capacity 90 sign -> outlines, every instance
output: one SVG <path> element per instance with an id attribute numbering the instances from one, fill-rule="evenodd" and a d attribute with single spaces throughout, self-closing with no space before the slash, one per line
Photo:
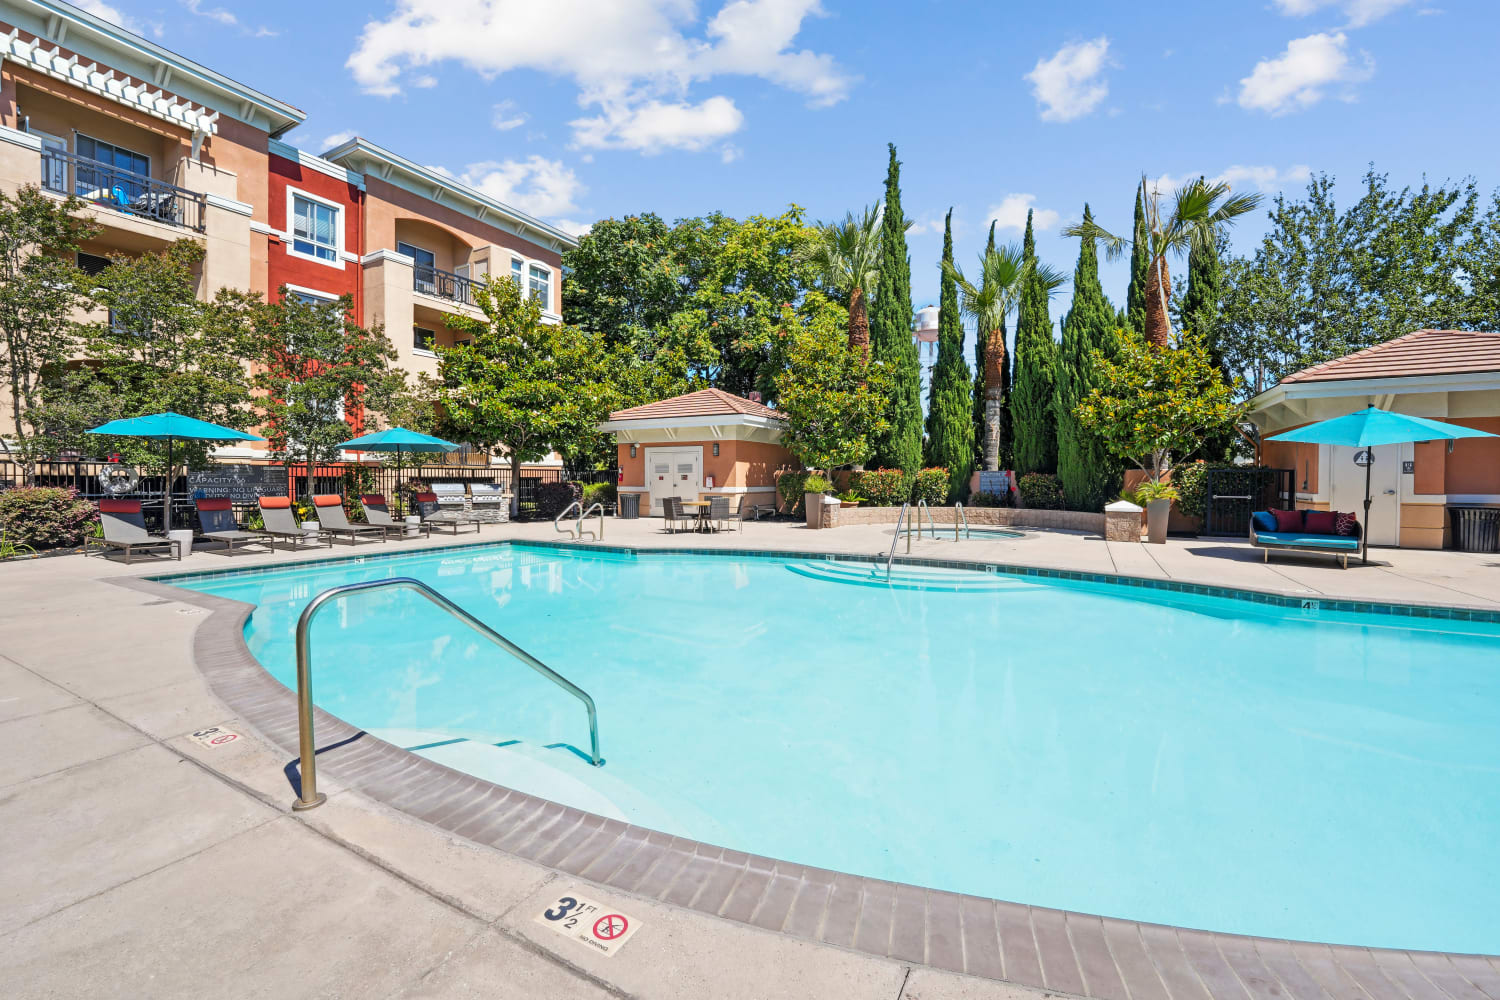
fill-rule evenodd
<path id="1" fill-rule="evenodd" d="M 534 917 L 535 921 L 561 935 L 574 940 L 607 957 L 613 955 L 635 932 L 639 923 L 618 909 L 574 893 L 555 897 Z"/>

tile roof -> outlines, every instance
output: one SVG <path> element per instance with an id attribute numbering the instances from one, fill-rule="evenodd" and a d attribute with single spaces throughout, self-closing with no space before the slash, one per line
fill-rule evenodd
<path id="1" fill-rule="evenodd" d="M 1464 373 L 1500 372 L 1500 332 L 1479 332 L 1423 329 L 1343 357 L 1304 369 L 1283 378 L 1281 384 L 1346 380 L 1433 376 Z"/>
<path id="2" fill-rule="evenodd" d="M 613 412 L 609 416 L 610 421 L 629 420 L 643 420 L 707 416 L 743 415 L 779 419 L 784 419 L 784 415 L 760 403 L 712 387 L 656 402 Z"/>

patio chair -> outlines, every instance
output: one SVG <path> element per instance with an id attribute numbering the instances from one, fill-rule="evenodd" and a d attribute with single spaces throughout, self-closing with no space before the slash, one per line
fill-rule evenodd
<path id="1" fill-rule="evenodd" d="M 232 509 L 232 502 L 228 497 L 200 499 L 195 501 L 202 536 L 211 540 L 224 542 L 226 546 L 226 555 L 233 556 L 236 542 L 267 543 L 262 534 L 241 529 L 237 522 Z"/>
<path id="2" fill-rule="evenodd" d="M 270 538 L 269 544 L 273 549 L 277 540 L 291 540 L 294 551 L 302 541 L 311 540 L 315 546 L 325 536 L 320 532 L 309 532 L 302 527 L 291 508 L 291 500 L 287 497 L 259 497 L 258 503 L 262 517 L 263 527 L 257 532 Z"/>
<path id="3" fill-rule="evenodd" d="M 730 498 L 726 496 L 709 496 L 708 521 L 713 524 L 715 531 L 727 529 L 728 523 L 732 517 L 738 517 L 737 512 L 731 513 Z"/>
<path id="4" fill-rule="evenodd" d="M 684 511 L 679 497 L 667 497 L 662 500 L 663 529 L 674 533 L 680 530 L 693 530 L 695 518 Z"/>
<path id="5" fill-rule="evenodd" d="M 436 494 L 430 492 L 415 494 L 414 499 L 415 506 L 422 519 L 422 524 L 430 529 L 449 529 L 456 537 L 461 527 L 472 527 L 477 534 L 480 529 L 480 523 L 463 510 L 443 509 Z"/>
<path id="6" fill-rule="evenodd" d="M 347 539 L 351 545 L 356 544 L 359 539 L 379 536 L 379 540 L 385 542 L 388 534 L 386 528 L 376 525 L 354 525 L 349 522 L 343 508 L 343 497 L 338 494 L 318 494 L 313 497 L 316 515 L 322 531 L 332 537 L 342 537 Z"/>
<path id="7" fill-rule="evenodd" d="M 725 520 L 737 524 L 736 530 L 743 532 L 743 524 L 746 519 L 758 520 L 760 505 L 751 502 L 748 496 L 742 496 L 737 507 L 726 516 Z"/>
<path id="8" fill-rule="evenodd" d="M 361 498 L 369 524 L 385 528 L 391 536 L 401 539 L 409 537 L 406 531 L 407 526 L 404 521 L 397 521 L 390 513 L 384 495 L 362 495 Z M 431 525 L 424 523 L 417 527 L 430 538 Z"/>
<path id="9" fill-rule="evenodd" d="M 174 558 L 180 560 L 182 556 L 181 548 L 177 540 L 158 535 L 152 535 L 145 529 L 140 500 L 101 499 L 99 503 L 100 520 L 103 530 L 103 537 L 92 537 L 85 540 L 85 556 L 91 547 L 124 549 L 126 565 L 130 564 L 134 551 L 157 549 L 169 547 Z"/>

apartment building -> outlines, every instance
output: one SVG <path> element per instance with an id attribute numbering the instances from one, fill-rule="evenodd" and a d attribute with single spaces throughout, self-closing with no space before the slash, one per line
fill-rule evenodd
<path id="1" fill-rule="evenodd" d="M 409 373 L 436 372 L 435 345 L 453 345 L 458 336 L 447 324 L 452 315 L 482 316 L 474 304 L 473 285 L 488 275 L 512 277 L 542 301 L 547 320 L 561 321 L 561 254 L 577 241 L 554 227 L 372 142 L 356 138 L 319 157 L 298 149 L 287 135 L 306 119 L 302 111 L 59 0 L 0 0 L 0 190 L 10 193 L 27 184 L 82 198 L 101 231 L 79 256 L 80 267 L 102 267 L 110 255 L 149 253 L 186 237 L 205 246 L 198 293 L 207 298 L 223 286 L 275 297 L 281 288 L 316 301 L 351 295 L 357 323 L 384 326 Z M 253 449 L 226 449 L 226 457 L 248 458 L 263 453 Z"/>

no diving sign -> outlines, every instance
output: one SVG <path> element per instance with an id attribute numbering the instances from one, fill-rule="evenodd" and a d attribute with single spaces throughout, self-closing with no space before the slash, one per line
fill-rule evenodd
<path id="1" fill-rule="evenodd" d="M 606 956 L 611 956 L 623 946 L 636 931 L 639 923 L 616 908 L 575 894 L 557 896 L 542 907 L 541 911 L 534 917 L 535 921 Z"/>
<path id="2" fill-rule="evenodd" d="M 200 744 L 207 747 L 219 747 L 241 739 L 238 733 L 218 727 L 210 727 L 210 728 L 193 732 L 190 737 Z"/>

